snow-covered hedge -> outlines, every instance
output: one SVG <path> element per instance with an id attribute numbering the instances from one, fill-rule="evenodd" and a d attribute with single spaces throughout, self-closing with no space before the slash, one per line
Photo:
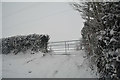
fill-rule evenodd
<path id="1" fill-rule="evenodd" d="M 76 3 L 72 5 L 75 5 L 74 7 L 78 7 L 75 9 L 83 13 L 82 16 L 84 20 L 85 20 L 83 29 L 82 30 L 83 41 L 84 43 L 88 43 L 88 45 L 85 45 L 86 52 L 88 57 L 94 65 L 97 66 L 98 70 L 98 71 L 100 75 L 101 80 L 120 80 L 120 1 L 118 2 L 88 2 L 82 3 L 84 4 L 80 6 L 76 6 L 76 5 L 80 5 Z"/>
<path id="2" fill-rule="evenodd" d="M 24 52 L 28 50 L 29 49 L 33 51 L 37 51 L 36 52 L 38 51 L 47 52 L 47 45 L 49 40 L 49 36 L 47 35 L 43 35 L 33 34 L 29 34 L 31 35 L 23 36 L 16 36 L 5 38 L 3 38 L 1 42 L 2 42 L 2 46 L 1 44 L 2 50 L 2 54 L 9 54 L 12 50 L 14 54 L 17 54 L 19 52 Z"/>

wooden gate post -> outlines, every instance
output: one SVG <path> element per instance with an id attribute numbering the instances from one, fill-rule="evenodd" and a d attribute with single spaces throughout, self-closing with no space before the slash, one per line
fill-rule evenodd
<path id="1" fill-rule="evenodd" d="M 66 42 L 65 40 L 65 53 L 67 53 L 67 50 L 66 47 L 67 49 Z"/>
<path id="2" fill-rule="evenodd" d="M 68 51 L 69 49 L 69 43 L 68 45 Z"/>

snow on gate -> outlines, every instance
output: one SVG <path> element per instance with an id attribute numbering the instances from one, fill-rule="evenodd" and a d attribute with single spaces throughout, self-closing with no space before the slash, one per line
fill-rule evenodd
<path id="1" fill-rule="evenodd" d="M 60 53 L 61 54 L 62 53 L 67 54 L 74 51 L 82 50 L 84 48 L 82 42 L 81 44 L 81 40 L 70 40 L 68 41 L 63 41 L 53 42 L 49 42 L 48 46 L 48 50 L 56 53 Z"/>

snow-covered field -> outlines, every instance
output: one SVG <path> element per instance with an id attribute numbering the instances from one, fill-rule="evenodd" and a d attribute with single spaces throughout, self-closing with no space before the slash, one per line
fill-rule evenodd
<path id="1" fill-rule="evenodd" d="M 88 63 L 87 59 L 85 59 L 84 51 L 77 51 L 70 53 L 73 55 L 50 55 L 49 52 L 46 56 L 42 56 L 43 53 L 40 52 L 35 54 L 30 54 L 30 52 L 27 52 L 27 54 L 20 53 L 17 55 L 9 54 L 7 55 L 3 55 L 3 56 L 2 77 L 5 78 L 96 78 L 96 73 L 93 71 L 88 67 Z"/>

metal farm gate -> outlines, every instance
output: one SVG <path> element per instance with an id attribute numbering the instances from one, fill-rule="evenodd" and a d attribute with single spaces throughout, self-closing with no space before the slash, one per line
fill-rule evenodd
<path id="1" fill-rule="evenodd" d="M 68 54 L 68 53 L 80 50 L 84 49 L 83 45 L 82 47 L 83 44 L 81 44 L 81 40 L 70 40 L 68 41 L 63 41 L 53 42 L 49 42 L 48 46 L 48 50 L 52 52 L 55 52 L 57 55 L 57 53 L 62 54 L 60 53 Z"/>

